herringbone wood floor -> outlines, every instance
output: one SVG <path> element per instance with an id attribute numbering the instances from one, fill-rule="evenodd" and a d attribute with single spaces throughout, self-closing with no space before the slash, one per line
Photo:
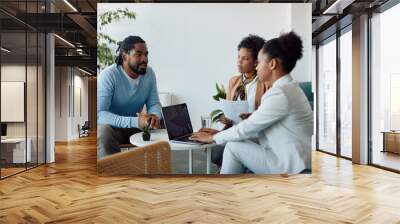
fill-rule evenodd
<path id="1" fill-rule="evenodd" d="M 317 152 L 313 153 L 313 175 L 297 175 L 288 177 L 274 176 L 198 177 L 99 177 L 96 173 L 96 153 L 95 138 L 91 137 L 67 144 L 57 144 L 56 163 L 40 167 L 7 179 L 0 181 L 0 223 L 172 223 L 374 223 L 400 223 L 400 175 L 368 166 L 353 165 L 348 161 Z"/>

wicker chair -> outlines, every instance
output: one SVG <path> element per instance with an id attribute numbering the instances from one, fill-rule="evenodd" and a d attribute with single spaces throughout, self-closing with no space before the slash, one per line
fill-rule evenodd
<path id="1" fill-rule="evenodd" d="M 103 175 L 131 175 L 154 174 L 171 174 L 171 151 L 170 146 L 168 142 L 162 141 L 142 147 L 138 147 L 128 151 L 122 152 L 105 157 L 97 161 L 97 168 L 98 174 Z"/>

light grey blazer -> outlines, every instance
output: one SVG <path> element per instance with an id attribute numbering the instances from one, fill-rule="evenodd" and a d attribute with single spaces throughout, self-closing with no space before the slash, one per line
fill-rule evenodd
<path id="1" fill-rule="evenodd" d="M 313 132 L 313 113 L 309 103 L 304 93 L 295 80 L 289 75 L 285 75 L 276 81 L 273 85 L 263 96 L 259 107 L 249 118 L 230 128 L 215 135 L 214 140 L 218 144 L 224 144 L 230 141 L 239 141 L 249 139 L 257 136 L 261 147 L 272 152 L 271 158 L 266 158 L 272 173 L 298 173 L 305 169 L 311 169 L 311 139 Z"/>

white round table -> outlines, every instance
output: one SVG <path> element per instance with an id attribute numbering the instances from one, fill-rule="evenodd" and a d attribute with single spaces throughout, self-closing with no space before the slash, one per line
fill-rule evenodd
<path id="1" fill-rule="evenodd" d="M 211 154 L 212 146 L 213 146 L 217 145 L 214 143 L 210 144 L 196 145 L 181 143 L 174 142 L 170 141 L 166 130 L 164 129 L 161 129 L 157 130 L 152 130 L 151 132 L 151 136 L 150 141 L 144 141 L 142 137 L 142 132 L 138 133 L 135 134 L 130 137 L 130 143 L 136 146 L 140 147 L 160 141 L 165 141 L 169 142 L 171 149 L 171 150 L 176 151 L 185 150 L 189 151 L 189 174 L 192 174 L 193 170 L 193 150 L 200 150 L 205 149 L 206 151 L 207 158 L 206 165 L 206 170 L 207 174 L 210 174 L 211 160 Z"/>

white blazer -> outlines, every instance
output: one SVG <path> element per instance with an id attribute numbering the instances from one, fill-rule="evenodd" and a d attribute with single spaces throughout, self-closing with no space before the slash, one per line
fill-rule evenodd
<path id="1" fill-rule="evenodd" d="M 303 91 L 290 75 L 285 75 L 276 81 L 273 85 L 263 96 L 259 107 L 249 118 L 230 128 L 215 135 L 214 140 L 218 144 L 223 144 L 232 141 L 239 141 L 253 138 L 257 136 L 261 147 L 272 152 L 274 158 L 266 158 L 271 169 L 272 173 L 298 173 L 304 170 L 311 168 L 311 139 L 313 132 L 313 113 L 309 103 Z"/>

